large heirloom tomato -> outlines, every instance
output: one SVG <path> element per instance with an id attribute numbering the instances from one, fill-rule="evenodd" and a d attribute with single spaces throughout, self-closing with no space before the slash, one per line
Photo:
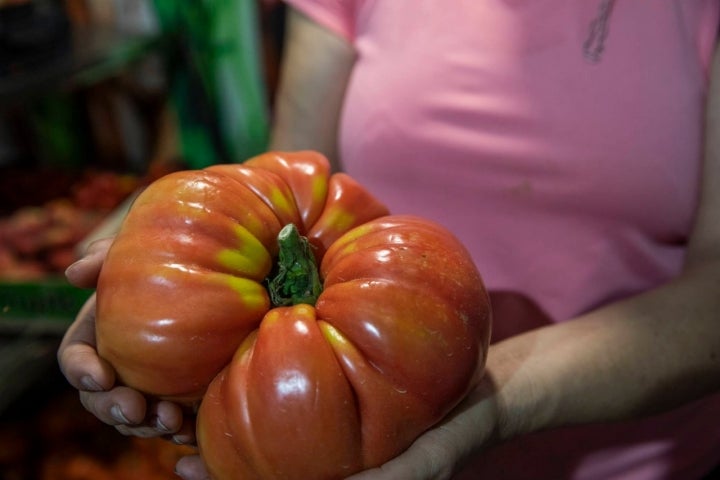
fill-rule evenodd
<path id="1" fill-rule="evenodd" d="M 212 476 L 218 479 L 336 479 L 382 463 L 404 450 L 420 434 L 444 417 L 465 395 L 484 366 L 490 330 L 490 304 L 478 272 L 465 248 L 445 229 L 420 217 L 389 215 L 385 207 L 345 173 L 330 174 L 327 160 L 315 152 L 271 152 L 237 165 L 222 165 L 171 174 L 153 183 L 137 198 L 108 254 L 97 285 L 97 350 L 115 367 L 120 382 L 149 394 L 199 408 L 196 427 L 200 452 Z"/>

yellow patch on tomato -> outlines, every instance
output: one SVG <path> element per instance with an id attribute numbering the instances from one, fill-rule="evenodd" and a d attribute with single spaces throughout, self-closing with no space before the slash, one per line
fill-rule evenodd
<path id="1" fill-rule="evenodd" d="M 356 220 L 356 216 L 352 213 L 346 210 L 339 208 L 333 208 L 326 213 L 322 221 L 328 225 L 332 226 L 333 230 L 341 232 L 348 230 L 353 226 Z"/>
<path id="2" fill-rule="evenodd" d="M 324 203 L 327 195 L 327 190 L 328 186 L 326 177 L 318 176 L 313 179 L 312 188 L 311 194 L 313 202 L 320 203 Z"/>
<path id="3" fill-rule="evenodd" d="M 230 269 L 235 273 L 245 275 L 257 280 L 261 280 L 266 277 L 269 272 L 272 265 L 272 260 L 267 250 L 261 242 L 249 231 L 241 225 L 236 225 L 233 227 L 237 240 L 237 244 L 232 248 L 224 249 L 219 252 L 216 257 L 219 264 Z"/>
<path id="4" fill-rule="evenodd" d="M 271 309 L 271 310 L 267 312 L 263 318 L 262 323 L 267 326 L 269 326 L 275 323 L 280 319 L 281 315 L 278 309 Z"/>
<path id="5" fill-rule="evenodd" d="M 357 240 L 371 232 L 374 227 L 370 224 L 363 224 L 353 228 L 342 235 L 335 243 L 332 247 L 337 249 L 337 253 L 344 255 L 351 253 L 357 250 Z"/>
<path id="6" fill-rule="evenodd" d="M 325 322 L 319 322 L 319 327 L 322 333 L 325 338 L 333 347 L 338 348 L 347 348 L 350 346 L 348 340 L 333 326 Z"/>
<path id="7" fill-rule="evenodd" d="M 229 287 L 239 295 L 245 307 L 249 310 L 259 310 L 269 308 L 269 300 L 268 295 L 264 287 L 256 281 L 250 279 L 225 275 L 224 280 L 225 285 Z"/>
<path id="8" fill-rule="evenodd" d="M 270 198 L 274 209 L 288 216 L 292 215 L 294 206 L 289 199 L 280 188 L 273 188 L 270 194 Z"/>
<path id="9" fill-rule="evenodd" d="M 313 306 L 305 304 L 299 304 L 294 306 L 293 305 L 294 312 L 296 315 L 304 317 L 310 319 L 315 320 L 315 310 Z"/>

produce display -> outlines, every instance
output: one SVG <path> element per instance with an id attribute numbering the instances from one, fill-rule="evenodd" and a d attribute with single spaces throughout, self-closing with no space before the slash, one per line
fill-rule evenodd
<path id="1" fill-rule="evenodd" d="M 88 171 L 71 186 L 66 194 L 38 205 L 25 205 L 0 219 L 0 280 L 15 281 L 31 281 L 42 280 L 51 276 L 59 277 L 69 265 L 77 259 L 75 245 L 93 230 L 106 215 L 140 185 L 140 180 L 135 175 L 100 171 Z"/>
<path id="2" fill-rule="evenodd" d="M 490 304 L 479 273 L 463 245 L 442 226 L 419 217 L 393 214 L 346 173 L 331 174 L 327 160 L 317 152 L 269 152 L 242 163 L 169 174 L 150 184 L 135 201 L 109 251 L 99 279 L 97 291 L 97 339 L 99 353 L 115 367 L 119 381 L 152 396 L 178 401 L 197 414 L 198 449 L 214 479 L 336 479 L 382 463 L 400 453 L 462 400 L 484 367 L 490 330 Z"/>

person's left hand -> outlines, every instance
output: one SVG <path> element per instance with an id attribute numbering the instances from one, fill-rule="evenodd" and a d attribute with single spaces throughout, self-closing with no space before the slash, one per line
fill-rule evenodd
<path id="1" fill-rule="evenodd" d="M 472 453 L 480 449 L 494 438 L 499 419 L 497 406 L 494 394 L 495 388 L 490 377 L 485 377 L 476 388 L 444 421 L 421 436 L 403 453 L 379 467 L 367 470 L 351 476 L 346 480 L 448 480 L 460 469 Z"/>

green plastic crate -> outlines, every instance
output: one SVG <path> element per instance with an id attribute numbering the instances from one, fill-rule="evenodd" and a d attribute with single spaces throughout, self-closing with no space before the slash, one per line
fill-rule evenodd
<path id="1" fill-rule="evenodd" d="M 72 286 L 63 279 L 58 279 L 34 283 L 0 282 L 0 331 L 8 333 L 31 331 L 38 333 L 61 334 L 72 322 L 85 301 L 92 295 L 93 291 Z"/>

